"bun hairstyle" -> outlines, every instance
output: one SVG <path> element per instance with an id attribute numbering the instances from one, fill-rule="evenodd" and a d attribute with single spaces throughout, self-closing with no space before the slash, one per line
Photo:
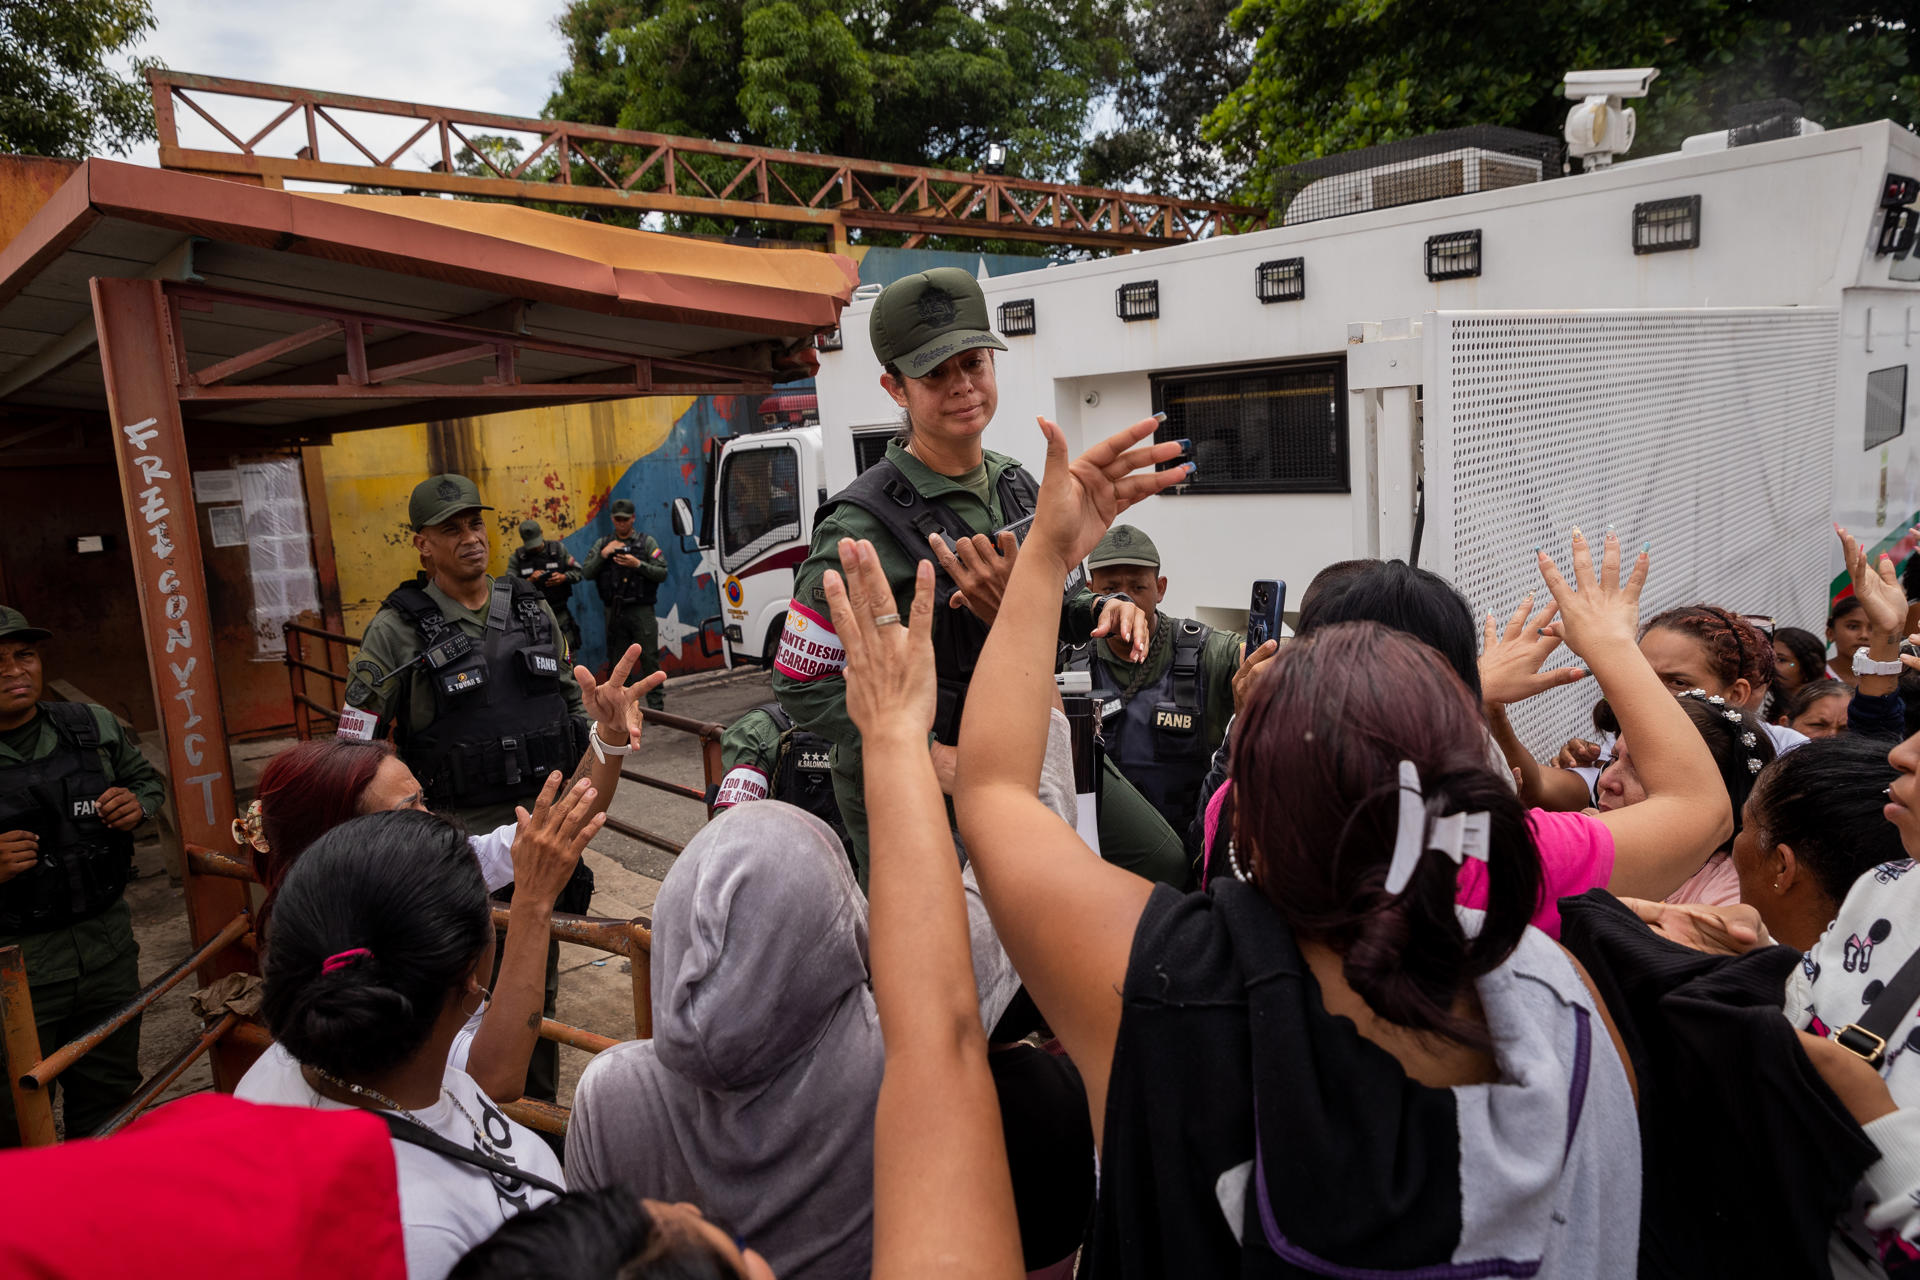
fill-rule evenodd
<path id="1" fill-rule="evenodd" d="M 1349 622 L 1322 626 L 1282 647 L 1233 731 L 1232 767 L 1236 839 L 1253 880 L 1296 934 L 1323 943 L 1342 956 L 1344 977 L 1375 1013 L 1398 1025 L 1485 1049 L 1488 1034 L 1452 1012 L 1462 989 L 1511 955 L 1540 902 L 1543 875 L 1524 812 L 1509 784 L 1489 769 L 1480 702 L 1439 652 L 1402 632 L 1377 623 Z M 1384 888 L 1398 827 L 1400 760 L 1418 768 L 1428 818 L 1477 811 L 1489 814 L 1488 907 L 1479 935 L 1467 938 L 1454 908 L 1459 867 L 1440 854 L 1424 853 L 1403 893 L 1390 896 Z"/>
<path id="2" fill-rule="evenodd" d="M 1295 636 L 1304 636 L 1316 628 L 1342 622 L 1375 622 L 1402 631 L 1437 651 L 1477 700 L 1481 691 L 1478 664 L 1480 634 L 1471 607 L 1445 578 L 1401 561 L 1361 561 L 1341 562 L 1326 569 L 1310 584 L 1302 604 Z"/>
<path id="3" fill-rule="evenodd" d="M 490 906 L 480 869 L 462 832 L 443 818 L 417 811 L 399 810 L 357 817 L 319 836 L 291 869 L 281 887 L 272 942 L 265 956 L 264 1012 L 271 1032 L 298 1061 L 350 1079 L 386 1071 L 405 1061 L 424 1044 L 441 1012 L 458 992 L 493 937 Z"/>
<path id="4" fill-rule="evenodd" d="M 1668 630 L 1692 636 L 1702 645 L 1711 671 L 1724 687 L 1743 677 L 1756 692 L 1763 686 L 1771 686 L 1776 678 L 1776 662 L 1771 643 L 1765 635 L 1739 615 L 1720 607 L 1701 604 L 1668 610 L 1654 617 L 1642 630 L 1642 635 L 1655 630 Z"/>
<path id="5" fill-rule="evenodd" d="M 737 1280 L 740 1274 L 705 1241 L 689 1232 L 670 1228 L 654 1219 L 632 1188 L 617 1186 L 588 1191 L 575 1191 L 508 1219 L 491 1236 L 468 1252 L 450 1273 L 449 1280 L 529 1280 L 557 1275 L 593 1280 Z"/>
<path id="6" fill-rule="evenodd" d="M 1898 829 L 1883 817 L 1887 788 L 1899 774 L 1887 760 L 1886 744 L 1868 736 L 1844 735 L 1811 741 L 1778 758 L 1760 774 L 1749 805 L 1750 826 L 1762 853 L 1782 844 L 1791 847 L 1799 865 L 1810 871 L 1821 889 L 1837 907 L 1858 877 L 1883 863 L 1907 858 Z"/>

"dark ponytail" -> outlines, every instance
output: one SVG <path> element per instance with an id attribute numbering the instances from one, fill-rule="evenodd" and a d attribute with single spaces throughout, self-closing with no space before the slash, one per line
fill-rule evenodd
<path id="1" fill-rule="evenodd" d="M 1844 735 L 1813 740 L 1779 757 L 1763 771 L 1753 791 L 1749 811 L 1754 837 L 1763 854 L 1782 844 L 1791 847 L 1799 865 L 1806 868 L 1837 908 L 1856 879 L 1877 865 L 1906 858 L 1899 830 L 1883 816 L 1887 788 L 1899 775 L 1887 758 L 1886 744 L 1869 736 Z"/>
<path id="2" fill-rule="evenodd" d="M 1524 811 L 1508 784 L 1488 767 L 1485 729 L 1478 702 L 1441 653 L 1407 634 L 1377 623 L 1349 622 L 1320 626 L 1283 647 L 1236 725 L 1232 755 L 1238 849 L 1259 887 L 1297 934 L 1324 944 L 1343 957 L 1345 979 L 1376 1014 L 1398 1025 L 1485 1049 L 1488 1033 L 1453 1012 L 1466 987 L 1510 956 L 1540 904 L 1542 873 Z M 1411 760 L 1418 771 L 1428 820 L 1451 813 L 1485 812 L 1489 817 L 1488 903 L 1479 934 L 1469 939 L 1454 909 L 1459 868 L 1440 854 L 1424 853 L 1403 893 L 1388 895 L 1385 884 L 1399 823 L 1398 763 Z"/>
<path id="3" fill-rule="evenodd" d="M 448 821 L 422 811 L 397 810 L 354 818 L 318 837 L 295 863 L 281 885 L 265 964 L 264 1012 L 272 1033 L 298 1061 L 347 1078 L 378 1074 L 399 1065 L 419 1049 L 492 938 L 491 913 L 482 875 L 465 836 Z"/>

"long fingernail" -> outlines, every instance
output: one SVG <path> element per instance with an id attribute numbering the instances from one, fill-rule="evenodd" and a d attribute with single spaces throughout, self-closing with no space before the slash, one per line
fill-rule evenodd
<path id="1" fill-rule="evenodd" d="M 1191 453 L 1193 444 L 1191 438 L 1184 438 L 1177 441 L 1182 453 Z"/>
<path id="2" fill-rule="evenodd" d="M 1540 546 L 1536 546 L 1534 549 L 1536 556 L 1541 555 L 1543 550 Z"/>
<path id="3" fill-rule="evenodd" d="M 1650 553 L 1650 547 L 1651 545 L 1650 540 L 1643 542 L 1642 548 L 1642 554 Z"/>
<path id="4" fill-rule="evenodd" d="M 1189 462 L 1187 465 L 1187 481 L 1191 482 L 1197 474 L 1197 464 Z"/>
<path id="5" fill-rule="evenodd" d="M 1584 536 L 1581 530 L 1578 526 L 1574 526 L 1571 531 L 1571 535 L 1573 539 L 1578 539 L 1583 540 Z"/>
<path id="6" fill-rule="evenodd" d="M 1168 414 L 1164 411 L 1158 411 L 1153 416 L 1156 422 L 1163 423 L 1167 420 Z"/>

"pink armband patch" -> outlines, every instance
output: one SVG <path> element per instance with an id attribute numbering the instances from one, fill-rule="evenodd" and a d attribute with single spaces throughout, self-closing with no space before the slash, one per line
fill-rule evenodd
<path id="1" fill-rule="evenodd" d="M 736 766 L 725 776 L 719 786 L 715 802 L 715 809 L 727 808 L 742 803 L 767 799 L 769 792 L 768 776 L 759 769 L 749 765 Z"/>
<path id="2" fill-rule="evenodd" d="M 791 599 L 783 633 L 774 662 L 775 670 L 795 681 L 810 682 L 836 675 L 846 666 L 845 650 L 829 620 Z"/>

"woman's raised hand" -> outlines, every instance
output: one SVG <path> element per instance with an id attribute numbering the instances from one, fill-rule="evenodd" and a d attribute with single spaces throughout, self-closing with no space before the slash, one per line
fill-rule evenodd
<path id="1" fill-rule="evenodd" d="M 1855 593 L 1876 633 L 1896 636 L 1904 629 L 1908 603 L 1892 559 L 1883 553 L 1876 564 L 1870 562 L 1866 548 L 1844 528 L 1835 523 L 1834 529 L 1840 539 L 1845 560 Z"/>
<path id="2" fill-rule="evenodd" d="M 1650 566 L 1649 549 L 1644 545 L 1624 583 L 1620 578 L 1621 555 L 1618 537 L 1609 529 L 1604 538 L 1601 561 L 1596 571 L 1589 544 L 1577 526 L 1572 532 L 1570 560 L 1576 584 L 1568 584 L 1551 556 L 1543 550 L 1537 553 L 1539 568 L 1560 613 L 1549 631 L 1584 659 L 1595 649 L 1614 643 L 1636 645 L 1640 598 Z"/>
<path id="3" fill-rule="evenodd" d="M 1485 619 L 1483 647 L 1478 664 L 1484 702 L 1490 706 L 1504 706 L 1582 679 L 1587 673 L 1578 667 L 1564 667 L 1542 672 L 1542 666 L 1562 643 L 1548 628 L 1558 605 L 1550 605 L 1536 614 L 1531 610 L 1536 597 L 1530 592 L 1507 620 L 1503 631 L 1492 613 Z"/>
<path id="4" fill-rule="evenodd" d="M 931 636 L 933 600 L 933 566 L 924 560 L 917 564 L 914 595 L 908 619 L 900 619 L 894 596 L 871 541 L 843 539 L 838 543 L 842 572 L 827 571 L 823 584 L 833 624 L 845 651 L 846 706 L 855 725 L 867 740 L 904 735 L 925 738 L 932 727 L 938 700 Z"/>
<path id="5" fill-rule="evenodd" d="M 1064 433 L 1055 423 L 1043 417 L 1037 420 L 1046 439 L 1046 465 L 1029 546 L 1037 539 L 1069 566 L 1080 563 L 1093 549 L 1120 513 L 1136 503 L 1190 478 L 1195 469 L 1192 463 L 1162 471 L 1141 470 L 1178 457 L 1187 450 L 1187 443 L 1172 441 L 1136 447 L 1159 427 L 1159 418 L 1146 418 L 1094 445 L 1077 459 L 1069 459 Z"/>

